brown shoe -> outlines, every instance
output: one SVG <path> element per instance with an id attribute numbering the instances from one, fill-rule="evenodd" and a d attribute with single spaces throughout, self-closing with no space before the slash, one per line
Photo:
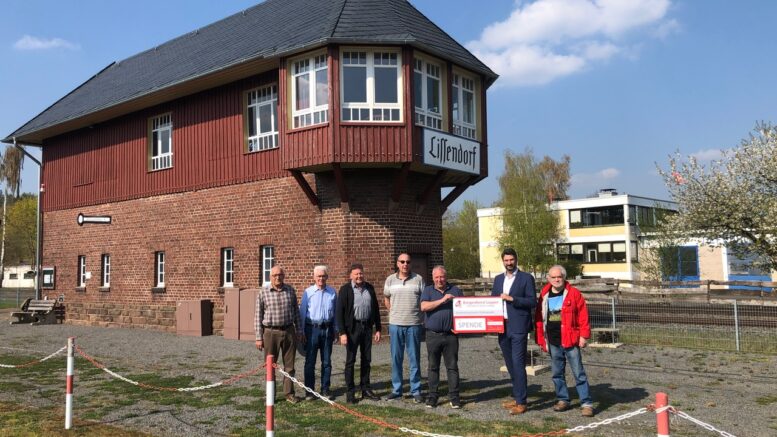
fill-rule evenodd
<path id="1" fill-rule="evenodd" d="M 502 407 L 508 410 L 509 410 L 516 406 L 518 404 L 513 400 L 510 400 L 502 402 Z"/>
<path id="2" fill-rule="evenodd" d="M 294 395 L 287 395 L 285 400 L 291 404 L 296 404 L 302 401 L 302 399 Z"/>
<path id="3" fill-rule="evenodd" d="M 560 400 L 552 407 L 554 411 L 559 412 L 567 411 L 570 407 L 570 403 L 563 401 Z"/>
<path id="4" fill-rule="evenodd" d="M 595 413 L 593 407 L 589 406 L 583 406 L 581 409 L 581 415 L 584 417 L 594 417 Z"/>
<path id="5" fill-rule="evenodd" d="M 519 415 L 525 413 L 527 410 L 527 406 L 524 404 L 516 404 L 515 406 L 510 409 L 510 414 L 513 415 Z"/>

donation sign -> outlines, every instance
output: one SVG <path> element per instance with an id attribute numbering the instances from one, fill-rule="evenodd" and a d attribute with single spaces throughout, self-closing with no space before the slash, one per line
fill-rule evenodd
<path id="1" fill-rule="evenodd" d="M 501 297 L 458 297 L 453 299 L 453 333 L 504 333 L 504 325 L 503 306 Z"/>

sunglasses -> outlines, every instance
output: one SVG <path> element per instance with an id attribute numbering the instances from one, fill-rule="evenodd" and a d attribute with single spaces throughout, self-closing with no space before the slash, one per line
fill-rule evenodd
<path id="1" fill-rule="evenodd" d="M 398 263 L 403 264 L 408 264 L 411 262 L 408 260 L 398 260 Z"/>

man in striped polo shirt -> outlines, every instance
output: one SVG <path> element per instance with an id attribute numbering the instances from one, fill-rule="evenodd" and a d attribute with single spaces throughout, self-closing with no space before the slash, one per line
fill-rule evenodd
<path id="1" fill-rule="evenodd" d="M 424 287 L 424 282 L 421 276 L 411 272 L 410 265 L 411 258 L 409 254 L 402 252 L 397 259 L 397 273 L 391 275 L 386 279 L 383 292 L 384 296 L 384 302 L 389 311 L 389 324 L 390 346 L 392 362 L 392 391 L 386 399 L 391 401 L 402 397 L 403 369 L 404 354 L 407 350 L 410 371 L 409 380 L 411 394 L 415 403 L 422 403 L 420 364 L 420 343 L 423 320 L 420 308 L 420 297 Z"/>

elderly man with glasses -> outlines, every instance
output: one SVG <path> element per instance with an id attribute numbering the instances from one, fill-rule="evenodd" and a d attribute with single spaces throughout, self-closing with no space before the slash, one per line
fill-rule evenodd
<path id="1" fill-rule="evenodd" d="M 335 398 L 334 394 L 330 391 L 331 373 L 331 361 L 332 345 L 337 339 L 336 334 L 338 330 L 335 316 L 337 295 L 333 287 L 327 285 L 329 271 L 327 266 L 319 265 L 314 268 L 314 284 L 307 288 L 303 294 L 300 305 L 300 320 L 305 324 L 306 352 L 304 371 L 304 378 L 305 386 L 314 389 L 315 385 L 315 376 L 316 356 L 320 351 L 321 361 L 321 394 L 331 400 Z M 312 394 L 308 394 L 307 398 L 313 398 Z"/>
<path id="2" fill-rule="evenodd" d="M 392 364 L 392 392 L 387 396 L 387 400 L 394 400 L 402 397 L 403 367 L 404 354 L 406 350 L 408 355 L 410 373 L 409 377 L 410 393 L 415 403 L 420 403 L 424 401 L 421 391 L 420 356 L 420 345 L 423 320 L 420 308 L 420 298 L 425 286 L 422 276 L 411 272 L 410 262 L 411 258 L 409 254 L 402 252 L 397 258 L 397 272 L 386 278 L 383 292 L 385 304 L 389 311 L 389 323 L 390 345 Z"/>
<path id="3" fill-rule="evenodd" d="M 575 379 L 577 392 L 580 399 L 582 416 L 593 417 L 594 411 L 589 384 L 582 360 L 581 348 L 586 347 L 587 341 L 591 334 L 587 306 L 582 293 L 566 281 L 566 270 L 561 265 L 555 265 L 548 270 L 547 278 L 549 283 L 542 289 L 535 314 L 536 332 L 536 342 L 545 351 L 550 353 L 552 365 L 552 377 L 558 402 L 553 407 L 553 411 L 562 412 L 570 409 L 570 398 L 565 378 L 565 368 L 568 361 Z"/>

